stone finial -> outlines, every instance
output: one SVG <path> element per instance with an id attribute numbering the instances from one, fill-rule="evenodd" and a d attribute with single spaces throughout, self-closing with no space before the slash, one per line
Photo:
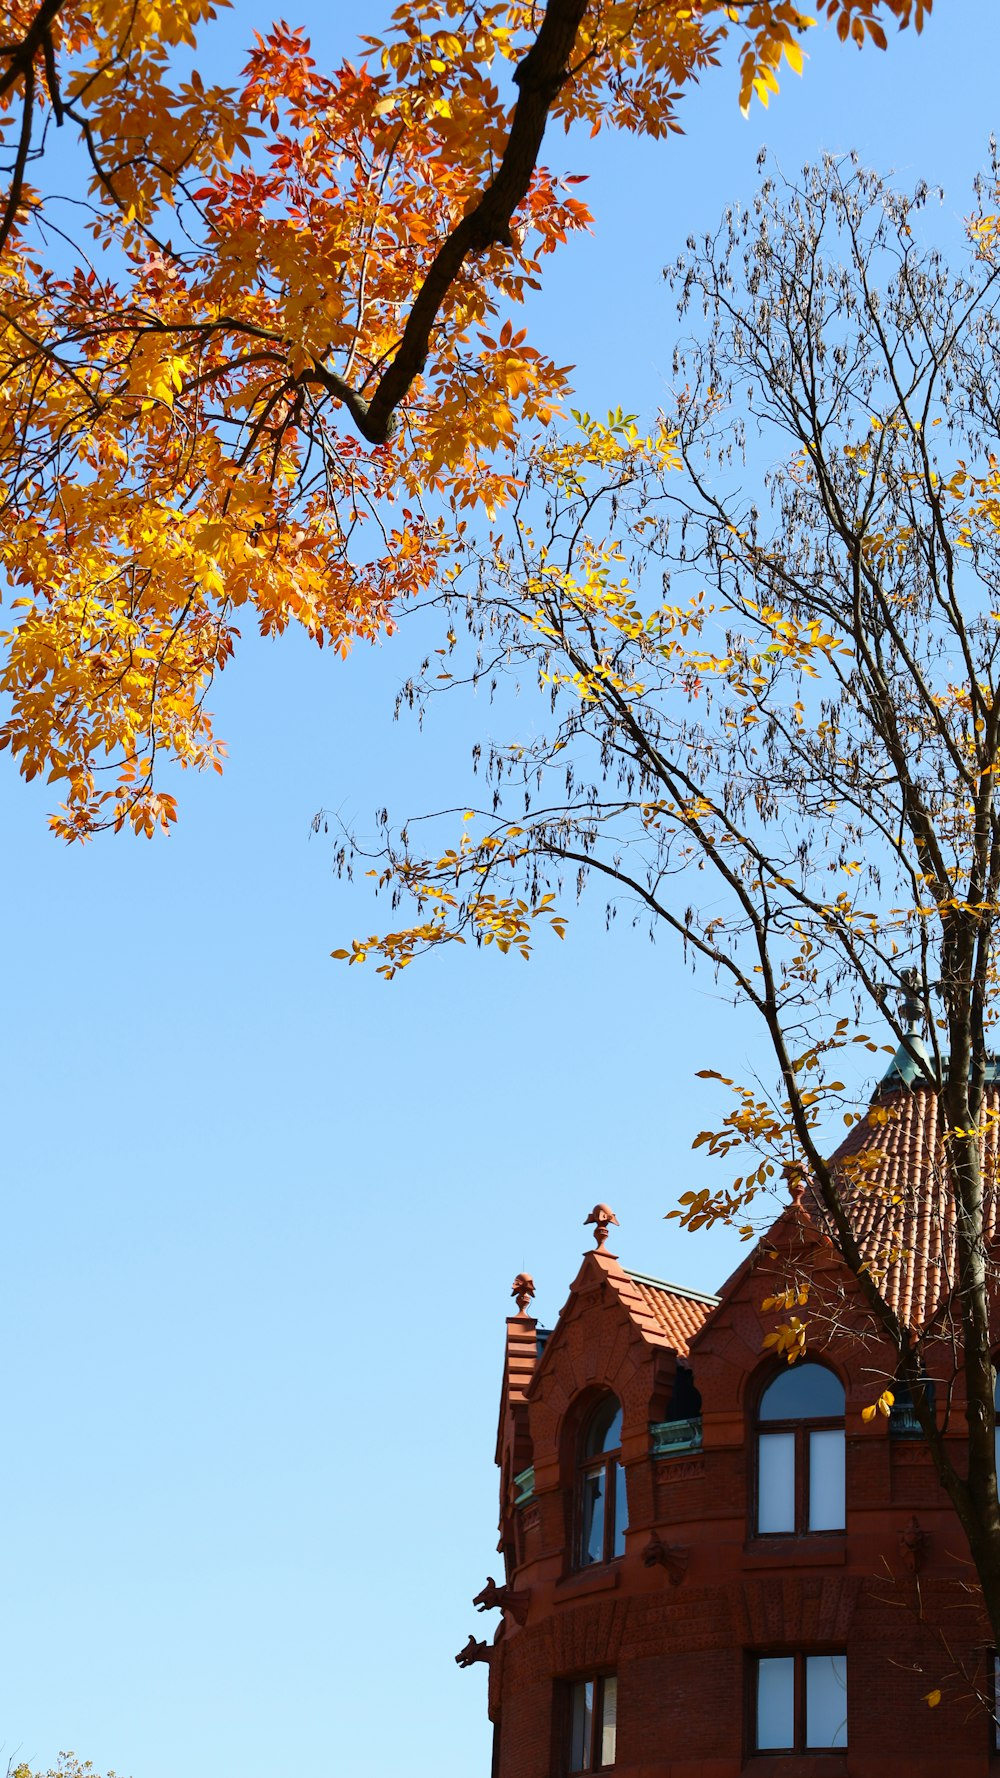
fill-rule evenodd
<path id="1" fill-rule="evenodd" d="M 607 1242 L 610 1225 L 619 1226 L 618 1219 L 612 1210 L 606 1204 L 598 1204 L 586 1218 L 584 1226 L 595 1225 L 595 1244 L 597 1249 L 601 1250 Z"/>
<path id="2" fill-rule="evenodd" d="M 908 1032 L 920 1032 L 924 1022 L 924 1008 L 920 997 L 921 989 L 921 976 L 916 968 L 910 967 L 899 971 L 900 1015 L 906 1026 Z"/>
<path id="3" fill-rule="evenodd" d="M 783 1174 L 789 1193 L 792 1205 L 797 1208 L 802 1208 L 805 1191 L 805 1184 L 802 1163 L 798 1161 L 793 1161 L 785 1164 L 783 1168 Z"/>
<path id="4" fill-rule="evenodd" d="M 517 1275 L 513 1282 L 511 1293 L 516 1302 L 519 1315 L 525 1315 L 528 1305 L 535 1295 L 535 1285 L 531 1275 L 523 1272 Z"/>

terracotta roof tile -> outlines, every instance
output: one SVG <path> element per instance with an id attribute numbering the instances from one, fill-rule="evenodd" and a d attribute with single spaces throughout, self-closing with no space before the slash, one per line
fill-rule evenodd
<path id="1" fill-rule="evenodd" d="M 954 1227 L 952 1203 L 947 1184 L 937 1097 L 928 1087 L 880 1092 L 866 1114 L 831 1159 L 851 1211 L 863 1254 L 880 1278 L 888 1301 L 904 1323 L 917 1328 L 928 1321 L 954 1285 Z M 997 1124 L 990 1122 L 984 1137 L 984 1207 L 987 1241 L 996 1241 L 998 1230 L 997 1181 Z M 805 1199 L 818 1226 L 829 1228 L 828 1216 L 811 1188 Z M 987 1106 L 995 1113 L 1000 1111 L 1000 1087 L 987 1087 Z M 902 1257 L 893 1263 L 888 1257 L 897 1251 Z"/>
<path id="2" fill-rule="evenodd" d="M 636 1319 L 645 1324 L 644 1331 L 653 1332 L 653 1338 L 667 1336 L 667 1343 L 681 1355 L 687 1356 L 690 1342 L 701 1327 L 717 1301 L 715 1297 L 693 1292 L 643 1274 L 627 1271 L 628 1289 L 622 1289 L 621 1294 Z"/>

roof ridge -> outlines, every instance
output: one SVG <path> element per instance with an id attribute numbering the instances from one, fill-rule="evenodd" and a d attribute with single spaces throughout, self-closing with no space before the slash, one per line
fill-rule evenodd
<path id="1" fill-rule="evenodd" d="M 654 1289 L 665 1291 L 682 1298 L 714 1305 L 720 1300 L 717 1295 L 682 1286 L 629 1268 L 622 1268 L 629 1279 L 646 1285 Z"/>

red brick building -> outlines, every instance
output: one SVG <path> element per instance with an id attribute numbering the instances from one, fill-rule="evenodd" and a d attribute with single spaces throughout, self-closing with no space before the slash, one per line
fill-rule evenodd
<path id="1" fill-rule="evenodd" d="M 532 1281 L 517 1280 L 519 1313 L 509 1319 L 498 1444 L 505 1586 L 488 1585 L 476 1603 L 502 1608 L 502 1621 L 492 1644 L 471 1642 L 459 1661 L 488 1660 L 495 1778 L 570 1778 L 570 1774 L 611 1770 L 620 1778 L 959 1778 L 1000 1774 L 994 1711 L 994 1656 L 962 1534 L 901 1391 L 890 1419 L 860 1415 L 892 1377 L 892 1363 L 823 1230 L 820 1208 L 800 1193 L 715 1298 L 628 1270 L 606 1245 L 611 1212 L 597 1207 L 596 1239 L 550 1332 L 527 1314 Z M 894 1190 L 867 1196 L 869 1252 L 900 1242 L 913 1253 L 893 1282 L 898 1304 L 913 1325 L 939 1308 L 948 1271 L 947 1207 L 937 1199 L 938 1114 L 933 1094 L 907 1085 L 895 1063 L 841 1154 L 879 1150 L 878 1174 Z M 790 1368 L 763 1355 L 763 1339 L 776 1320 L 760 1304 L 791 1270 L 812 1279 L 809 1360 Z M 965 1418 L 953 1392 L 950 1419 L 960 1442 Z M 939 1414 L 956 1378 L 937 1379 Z"/>

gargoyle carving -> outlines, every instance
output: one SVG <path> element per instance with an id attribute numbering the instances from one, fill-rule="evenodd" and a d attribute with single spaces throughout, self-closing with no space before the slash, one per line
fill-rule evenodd
<path id="1" fill-rule="evenodd" d="M 918 1573 L 923 1566 L 929 1540 L 928 1535 L 920 1525 L 916 1515 L 913 1515 L 906 1526 L 899 1533 L 899 1545 L 901 1557 L 904 1564 L 911 1572 Z"/>
<path id="2" fill-rule="evenodd" d="M 475 1596 L 472 1602 L 480 1612 L 496 1608 L 510 1613 L 516 1623 L 524 1624 L 531 1595 L 525 1590 L 515 1591 L 505 1585 L 497 1585 L 492 1576 L 488 1576 L 486 1584 L 479 1594 Z"/>
<path id="3" fill-rule="evenodd" d="M 651 1567 L 659 1564 L 666 1569 L 672 1585 L 679 1585 L 686 1575 L 690 1558 L 690 1549 L 685 1546 L 666 1544 L 656 1533 L 652 1533 L 643 1551 L 643 1560 L 645 1565 Z"/>
<path id="4" fill-rule="evenodd" d="M 494 1652 L 493 1648 L 484 1641 L 476 1641 L 471 1633 L 467 1645 L 454 1657 L 457 1664 L 462 1668 L 467 1668 L 477 1662 L 483 1662 L 489 1665 Z"/>

